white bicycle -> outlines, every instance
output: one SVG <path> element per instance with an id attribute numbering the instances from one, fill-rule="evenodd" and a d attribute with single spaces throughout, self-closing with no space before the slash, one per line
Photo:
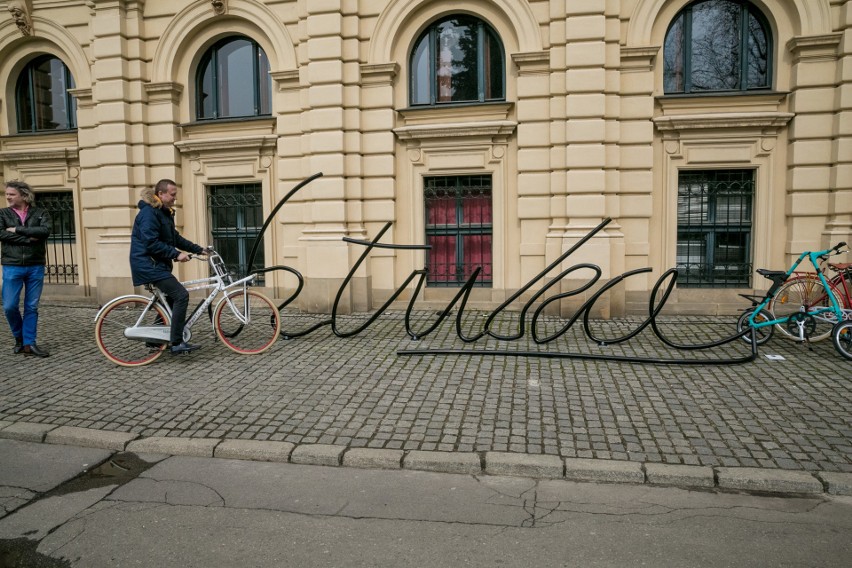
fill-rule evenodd
<path id="1" fill-rule="evenodd" d="M 212 276 L 205 278 L 182 282 L 188 291 L 210 289 L 208 296 L 196 306 L 186 321 L 183 338 L 187 343 L 191 338 L 191 328 L 219 295 L 224 294 L 212 311 L 211 320 L 215 335 L 230 349 L 241 354 L 260 354 L 270 348 L 279 336 L 281 324 L 279 312 L 271 300 L 259 292 L 249 289 L 257 275 L 253 274 L 237 280 L 233 279 L 219 254 L 209 247 L 206 259 L 209 264 Z M 148 296 L 134 294 L 117 297 L 104 305 L 95 317 L 95 337 L 100 351 L 110 360 L 118 365 L 130 367 L 150 364 L 161 356 L 170 340 L 171 310 L 165 295 L 150 283 L 146 288 L 152 295 Z M 205 258 L 191 255 L 192 258 Z"/>

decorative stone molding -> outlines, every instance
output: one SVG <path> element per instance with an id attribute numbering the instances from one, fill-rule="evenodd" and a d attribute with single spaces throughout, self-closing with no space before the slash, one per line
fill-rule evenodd
<path id="1" fill-rule="evenodd" d="M 660 46 L 644 46 L 642 47 L 622 47 L 620 53 L 621 66 L 620 68 L 622 72 L 643 72 L 652 71 L 655 59 L 661 48 Z"/>
<path id="2" fill-rule="evenodd" d="M 677 116 L 654 117 L 653 122 L 659 131 L 674 131 L 708 129 L 721 129 L 744 128 L 770 129 L 785 126 L 792 118 L 794 113 L 782 113 L 730 113 L 696 114 Z"/>
<path id="3" fill-rule="evenodd" d="M 362 64 L 360 67 L 360 72 L 362 84 L 366 86 L 372 86 L 391 85 L 399 70 L 399 64 L 395 62 L 390 63 L 368 64 Z"/>
<path id="4" fill-rule="evenodd" d="M 181 154 L 197 155 L 205 152 L 225 150 L 231 151 L 239 149 L 242 153 L 258 152 L 264 149 L 275 149 L 278 137 L 275 135 L 260 135 L 256 136 L 245 136 L 222 138 L 204 138 L 200 139 L 186 140 L 175 142 L 175 146 Z"/>
<path id="5" fill-rule="evenodd" d="M 227 0 L 211 0 L 211 4 L 213 8 L 214 13 L 217 15 L 223 15 L 227 13 L 228 6 L 227 5 Z"/>
<path id="6" fill-rule="evenodd" d="M 93 88 L 76 88 L 67 90 L 77 100 L 78 108 L 83 109 L 95 107 L 93 100 Z"/>
<path id="7" fill-rule="evenodd" d="M 0 152 L 0 161 L 12 165 L 19 164 L 23 162 L 50 161 L 67 163 L 65 162 L 77 161 L 79 154 L 79 147 L 66 147 L 64 148 L 55 148 L 16 150 L 4 151 Z"/>
<path id="8" fill-rule="evenodd" d="M 515 53 L 511 54 L 511 58 L 519 70 L 519 74 L 523 75 L 528 74 L 540 74 L 549 73 L 550 69 L 550 51 L 537 51 L 533 52 Z"/>
<path id="9" fill-rule="evenodd" d="M 175 103 L 179 102 L 184 89 L 184 85 L 174 82 L 150 82 L 144 84 L 144 88 L 147 94 L 149 103 L 157 103 L 162 102 Z"/>
<path id="10" fill-rule="evenodd" d="M 29 36 L 33 34 L 33 28 L 31 16 L 31 9 L 29 4 L 29 0 L 11 0 L 8 4 L 8 9 L 15 23 L 22 35 Z"/>
<path id="11" fill-rule="evenodd" d="M 300 80 L 299 69 L 294 70 L 276 71 L 270 73 L 271 77 L 277 86 L 279 92 L 296 89 L 300 87 Z"/>
<path id="12" fill-rule="evenodd" d="M 837 59 L 838 53 L 838 48 L 842 39 L 842 32 L 810 36 L 796 36 L 787 43 L 787 48 L 793 55 L 795 63 L 805 60 L 828 60 L 833 61 Z"/>
<path id="13" fill-rule="evenodd" d="M 393 129 L 394 133 L 402 140 L 419 140 L 437 138 L 482 137 L 495 137 L 511 135 L 517 127 L 517 122 L 511 121 L 494 121 L 492 122 L 476 122 L 407 126 Z"/>

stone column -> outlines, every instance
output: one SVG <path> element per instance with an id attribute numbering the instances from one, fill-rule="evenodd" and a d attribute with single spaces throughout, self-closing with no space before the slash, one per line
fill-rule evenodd
<path id="1" fill-rule="evenodd" d="M 144 138 L 141 110 L 141 75 L 142 69 L 140 31 L 143 2 L 139 0 L 88 0 L 92 20 L 90 28 L 93 35 L 91 44 L 93 84 L 91 106 L 87 111 L 93 121 L 80 132 L 81 146 L 81 185 L 83 189 L 84 225 L 97 234 L 96 241 L 89 249 L 89 261 L 96 265 L 97 299 L 103 301 L 122 293 L 129 293 L 131 286 L 128 257 L 130 233 L 139 192 L 145 183 L 144 150 L 141 143 Z"/>
<path id="2" fill-rule="evenodd" d="M 341 240 L 347 234 L 346 189 L 346 157 L 344 139 L 344 108 L 345 100 L 343 50 L 343 21 L 342 0 L 306 3 L 306 48 L 307 60 L 304 64 L 307 82 L 302 144 L 311 172 L 321 172 L 325 175 L 311 184 L 309 191 L 311 202 L 306 204 L 304 221 L 308 224 L 298 240 L 304 248 L 304 273 L 306 286 L 299 298 L 301 310 L 312 312 L 330 312 L 337 291 L 349 269 L 349 246 Z M 341 304 L 340 310 L 345 313 L 351 307 L 348 296 Z"/>
<path id="3" fill-rule="evenodd" d="M 654 65 L 661 46 L 628 47 L 620 49 L 620 90 L 617 152 L 620 160 L 618 175 L 619 195 L 618 204 L 619 208 L 618 219 L 625 235 L 624 244 L 624 270 L 630 270 L 656 265 L 659 273 L 669 268 L 670 260 L 665 258 L 660 250 L 655 251 L 651 244 L 653 232 L 652 223 L 654 216 L 654 154 L 653 96 L 654 90 Z M 633 295 L 630 290 L 647 290 L 648 279 L 634 278 L 627 282 L 626 311 L 633 313 L 647 311 L 647 296 L 644 292 Z M 662 214 L 658 212 L 658 218 L 662 219 Z"/>
<path id="4" fill-rule="evenodd" d="M 839 74 L 837 53 L 842 34 L 833 34 L 792 38 L 787 46 L 793 57 L 791 85 L 792 91 L 790 109 L 795 115 L 790 128 L 788 161 L 787 214 L 787 260 L 791 262 L 802 251 L 821 248 L 827 238 L 825 220 L 831 216 L 830 203 L 837 203 L 832 185 L 833 175 L 837 173 L 838 150 L 841 143 L 833 139 L 832 130 L 823 126 L 839 120 L 835 112 L 838 99 L 836 81 Z"/>
<path id="5" fill-rule="evenodd" d="M 394 137 L 395 115 L 393 93 L 393 82 L 399 71 L 399 65 L 395 62 L 361 65 L 360 72 L 362 86 L 361 95 L 361 171 L 363 178 L 363 218 L 367 238 L 373 238 L 387 222 L 396 220 L 396 177 L 395 158 L 396 142 Z M 395 276 L 397 265 L 394 250 L 374 249 L 370 258 L 371 274 L 369 278 L 370 300 L 378 304 L 387 300 L 396 289 Z M 382 242 L 393 242 L 393 227 Z M 356 249 L 350 252 L 360 255 L 364 251 Z M 409 254 L 407 259 L 411 259 L 413 255 Z"/>
<path id="6" fill-rule="evenodd" d="M 830 174 L 829 217 L 823 237 L 823 246 L 833 246 L 840 241 L 844 241 L 852 245 L 852 2 L 846 1 L 839 10 L 842 34 L 844 38 L 838 46 L 838 58 L 839 80 L 837 100 L 841 102 L 840 107 L 834 118 L 835 139 L 832 143 L 832 166 Z"/>
<path id="7" fill-rule="evenodd" d="M 567 224 L 561 228 L 554 226 L 551 230 L 551 235 L 561 232 L 562 252 L 575 244 L 610 214 L 610 210 L 618 211 L 614 197 L 608 197 L 608 184 L 618 184 L 614 169 L 618 164 L 618 157 L 608 155 L 606 140 L 614 141 L 614 137 L 607 135 L 608 119 L 614 118 L 608 106 L 615 97 L 606 94 L 613 91 L 607 80 L 608 49 L 607 38 L 607 15 L 604 3 L 570 2 L 566 5 L 566 136 L 567 142 L 565 150 L 566 186 L 565 210 L 556 218 L 567 217 Z M 613 267 L 612 237 L 620 235 L 617 225 L 611 224 L 568 259 L 568 265 L 580 262 L 589 262 L 601 266 L 603 281 L 612 277 L 619 267 Z M 609 300 L 615 296 L 613 291 L 596 304 L 594 316 L 610 316 Z M 590 273 L 577 274 L 581 281 L 566 281 L 563 287 L 577 288 Z M 577 296 L 576 302 L 568 302 L 567 313 L 573 313 L 573 307 L 584 299 Z"/>

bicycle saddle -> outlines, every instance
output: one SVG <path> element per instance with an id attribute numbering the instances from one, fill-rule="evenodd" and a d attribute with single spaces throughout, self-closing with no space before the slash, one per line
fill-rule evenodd
<path id="1" fill-rule="evenodd" d="M 838 272 L 847 270 L 852 268 L 852 263 L 829 263 L 829 267 L 833 270 Z"/>
<path id="2" fill-rule="evenodd" d="M 784 282 L 787 278 L 787 273 L 783 271 L 772 270 L 766 269 L 757 269 L 756 272 L 761 275 L 770 280 L 774 283 L 779 284 Z"/>

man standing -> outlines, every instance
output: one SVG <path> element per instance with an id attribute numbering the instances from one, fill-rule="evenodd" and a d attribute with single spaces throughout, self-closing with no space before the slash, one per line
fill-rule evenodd
<path id="1" fill-rule="evenodd" d="M 173 261 L 186 262 L 191 258 L 185 251 L 201 255 L 205 250 L 200 246 L 182 237 L 175 228 L 174 207 L 178 191 L 175 181 L 164 179 L 159 181 L 153 189 L 149 188 L 143 190 L 138 206 L 139 211 L 135 219 L 131 237 L 130 264 L 134 286 L 153 284 L 166 295 L 172 310 L 170 337 L 172 354 L 185 354 L 201 347 L 186 343 L 183 339 L 183 334 L 189 297 L 188 292 L 172 274 Z"/>
<path id="2" fill-rule="evenodd" d="M 9 207 L 0 209 L 0 262 L 3 274 L 2 301 L 5 314 L 15 340 L 14 354 L 22 353 L 27 356 L 48 357 L 49 353 L 36 344 L 39 299 L 43 288 L 46 259 L 46 242 L 50 232 L 50 216 L 45 210 L 35 207 L 35 195 L 28 183 L 12 180 L 5 184 L 5 196 Z M 24 292 L 24 310 L 22 315 L 19 306 L 22 289 Z"/>

